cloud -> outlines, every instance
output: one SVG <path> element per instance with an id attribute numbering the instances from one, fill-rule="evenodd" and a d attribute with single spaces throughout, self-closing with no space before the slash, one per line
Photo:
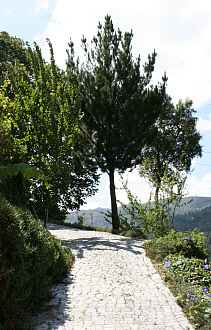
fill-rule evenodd
<path id="1" fill-rule="evenodd" d="M 86 204 L 85 204 L 79 208 L 81 209 L 79 210 L 92 210 L 103 206 L 99 203 L 97 202 L 90 202 Z"/>
<path id="2" fill-rule="evenodd" d="M 138 196 L 138 197 L 143 203 L 148 201 L 150 196 L 151 188 L 146 180 L 140 177 L 138 173 L 138 169 L 136 169 L 131 172 L 127 171 L 123 176 L 123 182 L 127 182 L 125 181 L 128 180 L 128 187 L 134 197 Z M 109 179 L 107 174 L 102 174 L 102 175 L 99 187 L 99 191 L 92 197 L 87 198 L 85 205 L 80 208 L 84 210 L 100 207 L 106 208 L 110 208 L 111 204 L 109 186 Z M 129 203 L 126 192 L 122 189 L 122 184 L 121 179 L 118 173 L 115 174 L 116 199 L 125 204 Z M 117 204 L 120 206 L 120 203 Z"/>
<path id="3" fill-rule="evenodd" d="M 102 194 L 102 196 L 101 194 L 99 198 L 102 200 L 105 200 L 107 198 L 107 194 Z"/>
<path id="4" fill-rule="evenodd" d="M 128 179 L 128 187 L 131 191 L 134 196 L 138 196 L 142 203 L 144 203 L 148 201 L 153 190 L 152 186 L 150 185 L 148 181 L 143 178 L 140 178 L 137 168 L 132 172 L 127 172 L 124 176 L 124 180 Z M 188 196 L 211 196 L 211 173 L 206 173 L 200 180 L 194 176 L 190 174 L 187 178 L 185 187 L 184 192 Z M 127 203 L 127 199 L 126 195 L 123 191 L 121 192 L 117 191 L 117 195 L 122 202 Z M 121 186 L 120 181 L 118 181 L 117 185 L 118 189 Z M 196 157 L 193 161 L 193 167 L 196 160 Z M 154 197 L 152 194 L 152 199 Z"/>
<path id="5" fill-rule="evenodd" d="M 45 12 L 48 8 L 49 4 L 49 0 L 36 0 L 35 4 L 35 8 L 34 15 L 38 15 L 41 10 L 45 10 Z"/>
<path id="6" fill-rule="evenodd" d="M 123 182 L 124 184 L 127 180 L 128 182 L 128 188 L 131 192 L 134 197 L 137 197 L 144 203 L 148 201 L 150 197 L 151 190 L 152 190 L 147 180 L 143 178 L 140 177 L 138 171 L 138 167 L 131 172 L 130 171 L 126 171 L 123 176 Z M 124 189 L 123 188 L 122 181 L 119 175 L 116 172 L 116 179 L 115 177 L 116 182 L 116 186 L 117 190 L 116 191 L 117 199 L 123 203 L 127 204 L 129 201 L 127 197 L 127 195 Z"/>
<path id="7" fill-rule="evenodd" d="M 201 117 L 200 116 L 197 122 L 197 130 L 198 130 L 202 133 L 204 132 L 211 131 L 211 114 L 210 117 L 209 115 L 210 119 L 204 119 Z"/>
<path id="8" fill-rule="evenodd" d="M 193 176 L 189 177 L 187 180 L 186 190 L 188 194 L 188 196 L 204 196 L 210 197 L 211 195 L 211 172 L 210 174 L 208 173 L 200 180 Z"/>
<path id="9" fill-rule="evenodd" d="M 148 181 L 140 177 L 138 173 L 138 168 L 131 172 L 127 171 L 123 176 L 123 181 L 128 180 L 128 187 L 134 197 L 138 197 L 143 204 L 148 201 L 153 190 Z M 185 187 L 184 192 L 185 196 L 211 196 L 211 173 L 207 173 L 209 174 L 204 175 L 202 179 L 199 179 L 194 176 L 188 176 Z M 94 209 L 99 207 L 110 208 L 110 198 L 108 186 L 108 175 L 103 174 L 102 182 L 99 192 L 95 196 L 87 199 L 87 204 L 81 207 L 82 210 Z M 116 196 L 118 201 L 119 199 L 122 203 L 126 204 L 129 202 L 125 191 L 121 189 L 122 185 L 120 177 L 116 172 L 115 176 Z M 119 202 L 117 206 L 120 206 Z M 152 199 L 153 201 L 153 194 Z"/>

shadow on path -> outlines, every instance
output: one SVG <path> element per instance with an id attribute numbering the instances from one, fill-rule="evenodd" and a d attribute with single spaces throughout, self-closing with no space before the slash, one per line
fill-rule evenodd
<path id="1" fill-rule="evenodd" d="M 62 243 L 63 246 L 67 246 L 74 250 L 74 252 L 77 258 L 84 258 L 84 251 L 92 251 L 93 249 L 96 251 L 104 250 L 115 251 L 123 250 L 129 252 L 130 252 L 136 255 L 139 255 L 143 253 L 143 252 L 139 250 L 144 248 L 140 245 L 145 241 L 143 240 L 138 240 L 115 237 L 111 239 L 101 238 L 97 236 L 96 237 L 84 238 L 61 239 Z"/>

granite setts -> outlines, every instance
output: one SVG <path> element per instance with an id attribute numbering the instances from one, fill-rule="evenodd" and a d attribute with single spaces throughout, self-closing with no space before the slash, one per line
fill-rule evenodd
<path id="1" fill-rule="evenodd" d="M 103 232 L 79 230 L 53 224 L 49 224 L 49 229 L 51 233 L 61 240 L 64 246 L 70 246 L 75 255 L 76 259 L 74 264 L 63 284 L 58 285 L 52 288 L 53 298 L 44 304 L 38 314 L 33 315 L 32 321 L 36 324 L 35 329 L 40 330 L 54 329 L 63 330 L 81 330 L 85 329 L 96 330 L 132 330 L 158 329 L 181 330 L 194 328 L 188 321 L 181 308 L 177 305 L 171 292 L 163 283 L 159 275 L 154 268 L 149 258 L 145 256 L 145 251 L 142 246 L 144 240 L 135 240 Z"/>

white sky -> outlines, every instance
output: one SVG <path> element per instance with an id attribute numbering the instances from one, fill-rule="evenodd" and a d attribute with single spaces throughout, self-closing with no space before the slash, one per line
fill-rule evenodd
<path id="1" fill-rule="evenodd" d="M 2 0 L 0 4 L 0 31 L 4 30 L 15 36 L 19 37 L 31 44 L 35 41 L 41 46 L 44 56 L 48 59 L 48 51 L 45 39 L 49 38 L 53 45 L 56 62 L 60 67 L 65 67 L 66 50 L 70 36 L 74 42 L 76 55 L 82 56 L 81 39 L 83 33 L 89 42 L 96 33 L 98 21 L 104 22 L 104 18 L 107 14 L 111 15 L 115 29 L 119 27 L 122 32 L 133 30 L 133 50 L 134 58 L 141 54 L 142 64 L 147 60 L 148 54 L 156 50 L 157 58 L 153 82 L 156 83 L 160 80 L 165 70 L 168 78 L 167 90 L 176 104 L 180 99 L 192 98 L 199 119 L 198 128 L 203 136 L 202 145 L 205 152 L 202 159 L 194 160 L 195 169 L 187 181 L 189 194 L 192 195 L 211 196 L 211 148 L 210 144 L 211 130 L 211 2 L 207 0 L 132 0 L 128 2 L 117 0 L 108 0 L 104 2 L 93 0 L 88 1 L 52 0 Z M 105 207 L 110 207 L 108 179 L 103 175 L 101 182 L 99 193 L 94 197 L 88 199 L 88 204 L 82 208 Z M 138 176 L 136 172 L 128 174 L 129 184 L 134 194 L 140 196 L 142 201 L 146 201 L 149 195 L 149 187 Z M 117 197 L 125 201 L 122 192 L 118 190 Z"/>

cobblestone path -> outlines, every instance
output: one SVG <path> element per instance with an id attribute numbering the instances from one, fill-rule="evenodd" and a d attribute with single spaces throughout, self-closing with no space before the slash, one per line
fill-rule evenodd
<path id="1" fill-rule="evenodd" d="M 160 277 L 154 268 L 149 258 L 145 257 L 145 251 L 142 247 L 143 241 L 130 239 L 108 233 L 79 230 L 50 224 L 49 229 L 52 234 L 63 241 L 63 245 L 70 246 L 76 257 L 74 265 L 64 284 L 53 287 L 53 299 L 44 305 L 38 315 L 33 318 L 36 322 L 36 330 L 53 329 L 81 330 L 86 329 L 96 330 L 162 329 L 193 329 L 169 290 L 163 283 Z"/>

